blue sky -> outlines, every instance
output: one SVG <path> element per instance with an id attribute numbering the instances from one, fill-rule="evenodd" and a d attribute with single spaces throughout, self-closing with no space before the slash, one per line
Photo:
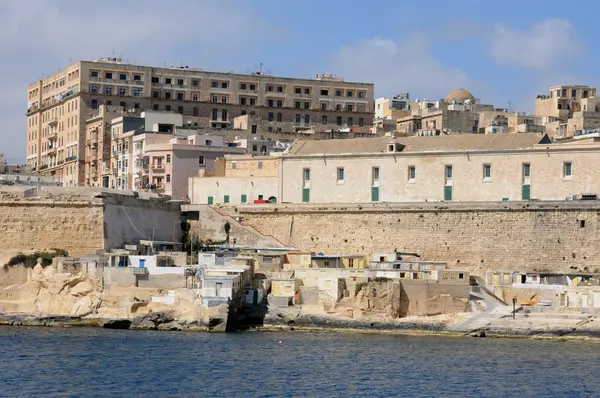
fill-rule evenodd
<path id="1" fill-rule="evenodd" d="M 547 92 L 550 85 L 567 83 L 598 85 L 598 75 L 595 71 L 600 52 L 596 42 L 598 2 L 582 0 L 575 3 L 535 0 L 494 2 L 469 0 L 414 2 L 383 0 L 372 2 L 354 0 L 340 1 L 226 0 L 120 1 L 32 0 L 26 1 L 0 0 L 0 53 L 3 59 L 0 69 L 0 118 L 4 128 L 0 130 L 0 149 L 10 161 L 24 161 L 26 92 L 27 84 L 51 74 L 73 61 L 110 56 L 114 52 L 130 62 L 160 65 L 181 64 L 220 71 L 251 72 L 261 61 L 274 75 L 310 77 L 317 73 L 333 73 L 346 79 L 375 83 L 376 97 L 409 92 L 413 98 L 439 99 L 455 87 L 465 87 L 484 102 L 519 111 L 532 111 L 536 94 Z"/>

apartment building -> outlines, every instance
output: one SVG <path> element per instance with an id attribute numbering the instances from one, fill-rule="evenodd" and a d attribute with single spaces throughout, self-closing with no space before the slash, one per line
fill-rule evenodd
<path id="1" fill-rule="evenodd" d="M 367 133 L 373 121 L 373 84 L 350 82 L 328 75 L 319 75 L 314 79 L 302 79 L 275 77 L 264 73 L 242 74 L 212 72 L 186 67 L 151 67 L 129 64 L 118 58 L 106 58 L 95 61 L 80 61 L 49 77 L 31 84 L 28 88 L 26 163 L 42 174 L 52 175 L 65 185 L 77 185 L 94 184 L 86 162 L 86 120 L 96 116 L 101 105 L 119 107 L 131 113 L 147 110 L 177 113 L 183 116 L 185 125 L 218 129 L 231 129 L 235 116 L 250 115 L 253 121 L 246 132 L 250 138 L 256 134 L 276 137 L 280 134 L 300 134 L 307 129 L 318 132 L 349 127 Z"/>
<path id="2" fill-rule="evenodd" d="M 227 154 L 246 154 L 246 149 L 227 144 L 220 136 L 204 134 L 198 134 L 190 130 L 186 131 L 179 130 L 175 135 L 156 133 L 143 133 L 133 137 L 134 161 L 134 170 L 127 175 L 133 180 L 133 189 L 139 191 L 151 191 L 168 195 L 177 200 L 188 200 L 188 184 L 189 178 L 197 176 L 207 168 L 213 168 L 216 160 Z"/>
<path id="3" fill-rule="evenodd" d="M 545 132 L 553 137 L 560 138 L 574 137 L 578 131 L 593 129 L 600 127 L 600 105 L 597 101 L 596 94 L 596 88 L 584 85 L 563 85 L 551 87 L 549 94 L 538 95 L 535 102 L 535 116 L 542 119 L 542 123 L 545 127 Z"/>

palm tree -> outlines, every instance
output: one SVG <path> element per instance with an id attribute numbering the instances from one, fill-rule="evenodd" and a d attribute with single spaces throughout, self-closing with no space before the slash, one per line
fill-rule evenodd
<path id="1" fill-rule="evenodd" d="M 224 226 L 224 228 L 226 235 L 226 242 L 228 246 L 229 244 L 230 234 L 231 226 L 229 222 L 226 222 Z"/>

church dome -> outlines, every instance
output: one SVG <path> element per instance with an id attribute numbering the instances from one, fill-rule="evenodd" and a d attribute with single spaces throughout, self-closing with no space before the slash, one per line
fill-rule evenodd
<path id="1" fill-rule="evenodd" d="M 448 93 L 448 94 L 445 98 L 445 100 L 462 100 L 460 101 L 469 100 L 473 100 L 475 99 L 473 95 L 468 91 L 463 88 L 458 88 Z"/>

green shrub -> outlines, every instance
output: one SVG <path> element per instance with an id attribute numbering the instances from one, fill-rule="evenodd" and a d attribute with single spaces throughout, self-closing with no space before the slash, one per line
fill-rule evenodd
<path id="1" fill-rule="evenodd" d="M 376 277 L 371 280 L 374 282 L 388 282 L 392 281 L 392 279 L 385 277 Z"/>
<path id="2" fill-rule="evenodd" d="M 32 268 L 37 264 L 37 260 L 41 258 L 41 263 L 43 267 L 51 265 L 54 257 L 68 257 L 68 252 L 62 249 L 53 248 L 50 252 L 36 252 L 32 254 L 26 255 L 23 253 L 19 253 L 10 259 L 5 266 L 14 266 L 22 263 L 25 267 Z"/>

